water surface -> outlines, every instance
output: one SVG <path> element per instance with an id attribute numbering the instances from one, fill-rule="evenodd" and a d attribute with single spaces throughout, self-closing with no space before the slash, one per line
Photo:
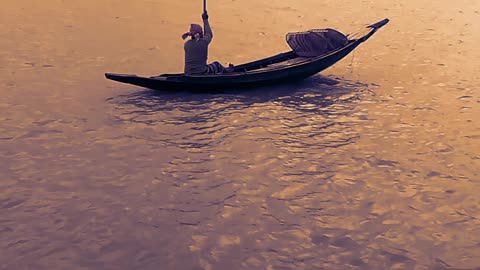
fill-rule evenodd
<path id="1" fill-rule="evenodd" d="M 162 93 L 106 81 L 103 72 L 116 72 L 149 75 L 181 71 L 183 57 L 181 36 L 191 22 L 200 21 L 201 1 L 61 1 L 5 1 L 0 12 L 0 157 L 0 269 L 409 269 L 478 269 L 480 265 L 480 181 L 479 68 L 478 64 L 480 33 L 476 24 L 480 18 L 479 1 L 358 1 L 275 0 L 271 1 L 209 1 L 209 10 L 215 38 L 210 51 L 210 60 L 241 63 L 289 50 L 283 41 L 285 32 L 330 26 L 348 34 L 388 16 L 392 21 L 348 57 L 328 70 L 305 81 L 289 85 L 215 94 Z"/>

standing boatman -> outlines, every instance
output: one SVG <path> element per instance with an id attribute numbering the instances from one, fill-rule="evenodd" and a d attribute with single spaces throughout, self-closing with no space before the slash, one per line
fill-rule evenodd
<path id="1" fill-rule="evenodd" d="M 234 67 L 231 63 L 227 69 L 217 61 L 207 65 L 208 53 L 208 47 L 213 38 L 213 34 L 208 19 L 208 14 L 205 8 L 202 15 L 203 25 L 204 23 L 205 34 L 202 28 L 199 24 L 191 24 L 189 32 L 187 32 L 182 35 L 182 39 L 191 38 L 184 43 L 185 58 L 184 73 L 188 75 L 209 74 L 219 74 L 230 73 L 234 71 Z"/>

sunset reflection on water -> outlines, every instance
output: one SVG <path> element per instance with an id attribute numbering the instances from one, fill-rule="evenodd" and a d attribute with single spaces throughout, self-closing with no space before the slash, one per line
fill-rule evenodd
<path id="1" fill-rule="evenodd" d="M 480 18 L 480 2 L 471 0 L 448 1 L 344 1 L 281 0 L 265 1 L 208 1 L 208 8 L 215 37 L 210 49 L 210 59 L 239 64 L 289 50 L 283 36 L 290 31 L 330 27 L 348 33 L 386 17 L 392 21 L 352 54 L 331 68 L 303 82 L 282 86 L 216 94 L 162 93 L 108 81 L 102 76 L 105 72 L 132 73 L 147 76 L 182 71 L 183 44 L 180 36 L 192 22 L 200 22 L 202 1 L 143 0 L 130 2 L 112 0 L 96 1 L 3 1 L 0 11 L 0 147 L 0 269 L 386 269 L 477 269 L 480 265 L 480 212 L 479 199 L 480 146 L 479 103 L 480 69 L 478 65 L 480 34 L 475 24 Z"/>

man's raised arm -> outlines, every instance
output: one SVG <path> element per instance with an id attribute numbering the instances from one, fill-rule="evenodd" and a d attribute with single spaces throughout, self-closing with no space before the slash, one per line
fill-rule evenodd
<path id="1" fill-rule="evenodd" d="M 206 11 L 202 14 L 202 17 L 204 25 L 205 37 L 210 41 L 211 41 L 213 37 L 213 33 L 211 28 L 209 24 L 208 17 L 208 15 Z"/>

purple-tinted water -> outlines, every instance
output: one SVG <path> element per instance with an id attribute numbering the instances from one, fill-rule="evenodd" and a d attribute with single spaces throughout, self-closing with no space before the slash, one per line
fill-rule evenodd
<path id="1" fill-rule="evenodd" d="M 241 63 L 288 50 L 282 36 L 289 31 L 329 27 L 348 33 L 386 17 L 392 21 L 350 56 L 321 74 L 297 84 L 219 94 L 160 93 L 104 80 L 104 71 L 150 75 L 181 71 L 183 58 L 181 34 L 186 31 L 190 22 L 199 21 L 202 1 L 47 1 L 6 1 L 0 10 L 0 196 L 0 269 L 433 269 L 479 269 L 480 263 L 480 126 L 478 120 L 480 102 L 478 57 L 480 6 L 478 1 L 358 1 L 219 1 L 207 3 L 215 38 L 210 50 L 210 60 Z"/>

